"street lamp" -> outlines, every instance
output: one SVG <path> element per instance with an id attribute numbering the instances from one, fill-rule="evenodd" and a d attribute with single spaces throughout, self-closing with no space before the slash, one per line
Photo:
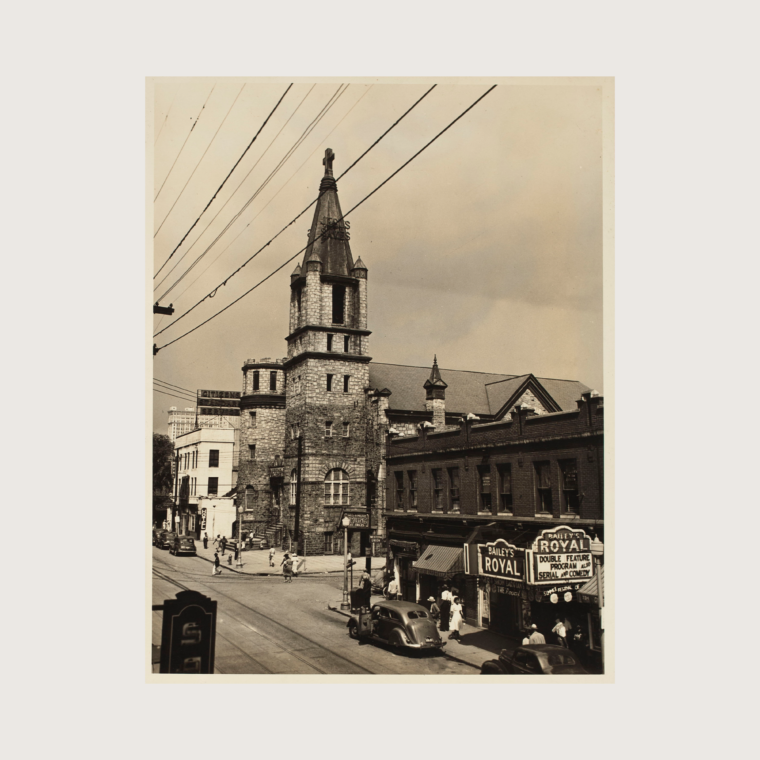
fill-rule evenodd
<path id="1" fill-rule="evenodd" d="M 348 516 L 343 516 L 341 523 L 344 529 L 344 576 L 343 599 L 341 603 L 341 610 L 349 610 L 351 606 L 349 601 L 348 582 L 348 528 L 350 524 L 350 520 Z"/>
<path id="2" fill-rule="evenodd" d="M 602 666 L 602 672 L 604 672 L 605 661 L 604 656 L 604 632 L 603 609 L 604 600 L 603 599 L 603 583 L 601 571 L 601 559 L 604 553 L 604 545 L 596 536 L 590 546 L 591 553 L 594 558 L 595 566 L 595 574 L 597 581 L 597 594 L 600 625 L 600 646 Z"/>

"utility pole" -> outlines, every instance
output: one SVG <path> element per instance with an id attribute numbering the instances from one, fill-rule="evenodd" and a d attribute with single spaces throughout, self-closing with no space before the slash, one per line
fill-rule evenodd
<path id="1" fill-rule="evenodd" d="M 179 474 L 179 454 L 175 449 L 175 478 L 174 501 L 174 508 L 172 518 L 169 522 L 169 530 L 172 531 L 172 521 L 174 520 L 174 516 L 178 513 L 178 494 L 179 486 L 178 488 Z"/>
<path id="2" fill-rule="evenodd" d="M 295 550 L 298 556 L 305 556 L 305 546 L 303 555 L 300 553 L 299 538 L 300 516 L 301 486 L 301 472 L 302 446 L 303 438 L 299 432 L 297 453 L 296 484 L 296 497 L 294 521 L 294 532 L 296 549 Z"/>

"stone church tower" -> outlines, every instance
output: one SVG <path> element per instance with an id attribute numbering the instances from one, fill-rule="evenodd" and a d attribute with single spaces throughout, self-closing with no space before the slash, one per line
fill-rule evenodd
<path id="1" fill-rule="evenodd" d="M 290 317 L 287 358 L 283 365 L 286 386 L 284 476 L 288 507 L 286 520 L 293 532 L 297 515 L 301 545 L 307 554 L 332 553 L 341 537 L 338 524 L 344 510 L 359 512 L 367 506 L 367 459 L 368 427 L 365 392 L 369 385 L 369 368 L 367 316 L 367 269 L 360 259 L 353 259 L 349 243 L 349 222 L 343 222 L 332 166 L 335 155 L 329 148 L 323 161 L 325 170 L 302 264 L 291 274 Z M 369 529 L 352 533 L 352 551 L 362 551 L 369 546 Z M 301 478 L 297 489 L 299 458 Z"/>

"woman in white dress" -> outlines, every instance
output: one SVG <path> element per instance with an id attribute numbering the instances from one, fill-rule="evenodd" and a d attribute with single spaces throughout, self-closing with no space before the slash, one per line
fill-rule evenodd
<path id="1" fill-rule="evenodd" d="M 462 606 L 460 602 L 460 598 L 456 596 L 451 604 L 451 619 L 450 624 L 451 632 L 449 638 L 461 641 L 460 633 L 463 623 L 462 610 Z"/>

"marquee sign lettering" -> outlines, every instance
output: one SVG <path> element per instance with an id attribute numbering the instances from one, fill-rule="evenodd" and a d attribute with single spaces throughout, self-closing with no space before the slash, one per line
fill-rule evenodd
<path id="1" fill-rule="evenodd" d="M 479 574 L 495 578 L 521 581 L 525 580 L 525 549 L 519 548 L 500 538 L 495 541 L 484 544 L 478 544 L 478 556 Z"/>
<path id="2" fill-rule="evenodd" d="M 543 530 L 533 543 L 533 583 L 538 584 L 548 584 L 569 583 L 588 580 L 594 576 L 593 562 L 590 549 L 591 539 L 584 531 L 566 526 Z"/>

